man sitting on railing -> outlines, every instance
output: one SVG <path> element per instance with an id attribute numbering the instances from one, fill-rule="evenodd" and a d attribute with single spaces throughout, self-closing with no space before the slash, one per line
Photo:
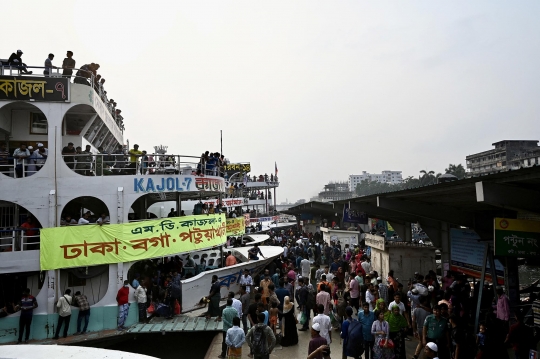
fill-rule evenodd
<path id="1" fill-rule="evenodd" d="M 11 66 L 15 67 L 23 73 L 26 74 L 32 74 L 32 71 L 28 71 L 27 69 L 27 65 L 26 64 L 22 62 L 22 61 L 21 57 L 23 53 L 20 49 L 16 51 L 18 52 L 16 53 L 12 53 L 9 59 L 8 60 L 8 64 Z"/>

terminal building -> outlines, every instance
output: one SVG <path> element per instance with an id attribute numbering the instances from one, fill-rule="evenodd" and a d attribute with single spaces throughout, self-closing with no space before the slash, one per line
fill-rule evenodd
<path id="1" fill-rule="evenodd" d="M 540 164 L 540 148 L 538 145 L 539 140 L 503 140 L 492 144 L 495 148 L 485 151 L 470 155 L 466 157 L 467 171 L 466 177 L 474 177 L 523 168 L 525 168 Z"/>
<path id="2" fill-rule="evenodd" d="M 349 175 L 348 183 L 349 191 L 354 192 L 356 189 L 357 184 L 365 180 L 383 183 L 394 184 L 398 184 L 402 182 L 402 171 L 392 171 L 386 170 L 379 174 L 371 174 L 364 171 L 359 175 Z"/>
<path id="3" fill-rule="evenodd" d="M 324 191 L 319 192 L 318 197 L 318 201 L 327 202 L 342 200 L 354 197 L 354 191 L 350 191 L 349 187 L 347 182 L 331 182 L 324 186 Z"/>

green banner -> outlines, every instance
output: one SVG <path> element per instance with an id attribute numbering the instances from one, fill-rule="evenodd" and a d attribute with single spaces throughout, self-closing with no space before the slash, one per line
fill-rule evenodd
<path id="1" fill-rule="evenodd" d="M 494 218 L 494 245 L 495 255 L 499 256 L 530 257 L 540 255 L 540 222 L 534 221 L 499 218 Z"/>
<path id="2" fill-rule="evenodd" d="M 47 228 L 41 229 L 40 250 L 40 270 L 50 270 L 62 268 L 78 267 L 134 261 L 171 255 L 191 251 L 204 249 L 224 244 L 227 239 L 225 214 L 212 214 L 208 215 L 187 216 L 120 224 L 102 225 L 93 224 L 87 225 Z"/>

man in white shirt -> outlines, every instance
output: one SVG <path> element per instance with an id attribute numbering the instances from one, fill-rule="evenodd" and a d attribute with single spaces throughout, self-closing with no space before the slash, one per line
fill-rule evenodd
<path id="1" fill-rule="evenodd" d="M 109 224 L 110 222 L 110 218 L 106 213 L 102 213 L 100 217 L 97 219 L 96 223 L 100 225 L 100 226 L 104 224 Z"/>
<path id="2" fill-rule="evenodd" d="M 300 263 L 302 277 L 306 279 L 309 279 L 310 271 L 310 263 L 309 259 L 304 258 Z"/>
<path id="3" fill-rule="evenodd" d="M 285 257 L 287 257 L 288 249 L 287 245 L 285 244 L 283 247 L 284 252 L 283 255 Z"/>
<path id="4" fill-rule="evenodd" d="M 239 319 L 240 318 L 242 318 L 242 305 L 241 301 L 233 297 L 235 296 L 234 292 L 230 291 L 232 292 L 229 292 L 228 298 L 231 298 L 233 302 L 232 305 L 233 308 L 237 310 Z"/>
<path id="5" fill-rule="evenodd" d="M 364 270 L 366 274 L 368 274 L 372 271 L 372 267 L 370 263 L 370 259 L 368 258 L 366 258 L 361 264 L 361 265 Z"/>
<path id="6" fill-rule="evenodd" d="M 370 282 L 366 291 L 365 298 L 365 302 L 369 304 L 369 310 L 372 311 L 374 310 L 375 301 L 375 297 L 373 293 L 373 286 Z"/>
<path id="7" fill-rule="evenodd" d="M 56 328 L 55 336 L 52 338 L 56 340 L 59 339 L 59 334 L 63 324 L 64 325 L 63 337 L 66 338 L 68 333 L 71 316 L 71 306 L 72 302 L 71 291 L 70 289 L 66 289 L 64 296 L 60 297 L 56 305 L 59 314 L 57 327 Z"/>
<path id="8" fill-rule="evenodd" d="M 136 289 L 134 295 L 138 305 L 139 319 L 139 323 L 145 323 L 147 320 L 146 301 L 147 303 L 147 292 L 143 282 L 141 282 Z"/>
<path id="9" fill-rule="evenodd" d="M 320 332 L 320 336 L 326 339 L 329 346 L 331 342 L 331 322 L 330 317 L 324 314 L 323 314 L 325 307 L 321 304 L 317 305 L 318 315 L 313 318 L 312 323 L 314 326 L 316 322 L 317 323 L 319 324 Z"/>
<path id="10" fill-rule="evenodd" d="M 247 269 L 244 270 L 244 275 L 240 277 L 239 284 L 242 286 L 246 286 L 246 293 L 250 293 L 251 287 L 253 285 L 253 281 L 251 276 L 249 274 L 249 270 Z"/>
<path id="11" fill-rule="evenodd" d="M 89 224 L 90 223 L 89 220 L 89 214 L 88 212 L 84 214 L 83 217 L 80 218 L 78 222 L 79 225 L 85 224 Z"/>

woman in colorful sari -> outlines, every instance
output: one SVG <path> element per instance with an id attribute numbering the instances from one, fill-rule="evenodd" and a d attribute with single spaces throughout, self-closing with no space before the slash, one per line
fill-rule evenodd
<path id="1" fill-rule="evenodd" d="M 377 319 L 373 323 L 371 330 L 371 332 L 375 338 L 373 350 L 373 359 L 392 359 L 394 356 L 393 350 L 388 347 L 389 329 L 389 323 L 384 320 L 384 312 L 379 312 Z"/>
<path id="2" fill-rule="evenodd" d="M 294 304 L 290 302 L 289 295 L 284 298 L 283 314 L 282 319 L 282 336 L 281 345 L 284 347 L 290 346 L 298 344 L 298 336 L 296 324 L 296 318 L 294 314 Z"/>
<path id="3" fill-rule="evenodd" d="M 390 311 L 386 313 L 385 318 L 389 324 L 390 332 L 389 337 L 394 343 L 394 354 L 396 359 L 405 359 L 405 337 L 406 335 L 405 330 L 408 326 L 407 321 L 404 316 L 400 314 L 400 310 L 397 305 L 393 305 Z"/>

